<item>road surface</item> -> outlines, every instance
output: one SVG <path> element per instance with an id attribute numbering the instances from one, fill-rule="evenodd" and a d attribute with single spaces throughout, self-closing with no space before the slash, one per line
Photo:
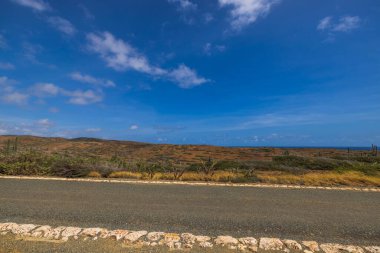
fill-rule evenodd
<path id="1" fill-rule="evenodd" d="M 0 222 L 9 222 L 88 227 L 102 227 L 110 229 L 121 229 L 194 233 L 213 236 L 225 234 L 234 236 L 275 237 L 303 240 L 316 240 L 320 242 L 329 242 L 361 244 L 380 244 L 380 193 L 329 190 L 234 187 L 175 185 L 112 183 L 6 179 L 2 178 L 0 182 Z"/>

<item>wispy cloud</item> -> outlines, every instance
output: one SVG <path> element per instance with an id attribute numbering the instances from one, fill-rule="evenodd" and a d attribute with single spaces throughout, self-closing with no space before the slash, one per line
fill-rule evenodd
<path id="1" fill-rule="evenodd" d="M 96 91 L 90 90 L 76 90 L 72 91 L 61 88 L 55 84 L 49 83 L 40 83 L 33 86 L 32 90 L 32 94 L 38 97 L 53 97 L 59 95 L 69 97 L 68 103 L 78 105 L 86 105 L 95 103 L 103 101 L 103 96 L 101 90 Z"/>
<path id="2" fill-rule="evenodd" d="M 18 105 L 23 105 L 27 104 L 29 97 L 27 94 L 25 94 L 15 91 L 16 92 L 12 92 L 2 95 L 1 99 L 3 103 Z"/>
<path id="3" fill-rule="evenodd" d="M 232 8 L 230 12 L 231 20 L 231 28 L 236 31 L 240 31 L 243 28 L 253 23 L 260 17 L 266 16 L 270 11 L 273 5 L 280 2 L 280 0 L 218 0 L 221 7 L 229 6 Z"/>
<path id="4" fill-rule="evenodd" d="M 76 29 L 73 24 L 69 21 L 61 17 L 57 16 L 47 17 L 47 22 L 54 28 L 63 33 L 69 36 L 73 36 L 76 32 Z"/>
<path id="5" fill-rule="evenodd" d="M 48 119 L 46 117 L 45 119 L 41 119 L 36 121 L 36 124 L 41 127 L 47 129 L 45 128 L 49 128 L 55 125 L 54 124 L 54 123 Z"/>
<path id="6" fill-rule="evenodd" d="M 317 26 L 317 30 L 321 31 L 326 32 L 331 36 L 335 35 L 337 33 L 346 33 L 356 29 L 360 27 L 361 21 L 360 17 L 356 16 L 344 16 L 339 18 L 338 20 L 334 21 L 334 17 L 329 16 L 320 20 Z"/>
<path id="7" fill-rule="evenodd" d="M 0 34 L 0 49 L 6 49 L 8 46 L 7 42 L 6 41 L 6 40 L 2 34 Z"/>
<path id="8" fill-rule="evenodd" d="M 58 95 L 61 90 L 59 87 L 52 83 L 37 83 L 31 88 L 31 92 L 34 96 L 41 97 L 50 97 Z"/>
<path id="9" fill-rule="evenodd" d="M 131 130 L 135 130 L 139 129 L 139 126 L 135 124 L 132 125 L 128 128 Z"/>
<path id="10" fill-rule="evenodd" d="M 203 47 L 203 52 L 207 55 L 211 55 L 216 52 L 224 52 L 226 50 L 226 46 L 224 45 L 218 45 L 220 44 L 215 45 L 211 43 L 206 43 Z"/>
<path id="11" fill-rule="evenodd" d="M 84 91 L 80 90 L 75 90 L 77 91 L 63 91 L 63 95 L 70 97 L 68 101 L 70 104 L 79 105 L 86 105 L 100 102 L 103 100 L 103 96 L 101 92 L 99 91 L 88 90 Z"/>
<path id="12" fill-rule="evenodd" d="M 50 5 L 46 2 L 42 0 L 10 0 L 13 2 L 22 6 L 27 7 L 39 12 L 47 11 L 51 9 Z"/>
<path id="13" fill-rule="evenodd" d="M 184 11 L 194 10 L 197 9 L 197 4 L 194 3 L 188 0 L 168 0 L 169 3 L 175 4 L 177 5 L 179 10 Z"/>
<path id="14" fill-rule="evenodd" d="M 179 87 L 184 88 L 190 88 L 201 85 L 207 82 L 209 82 L 209 80 L 198 76 L 195 70 L 191 69 L 182 63 L 177 69 L 172 70 L 167 74 L 170 79 L 177 83 Z"/>
<path id="15" fill-rule="evenodd" d="M 79 7 L 83 12 L 85 18 L 89 20 L 91 20 L 95 19 L 95 17 L 89 9 L 83 4 L 80 4 L 78 5 Z"/>
<path id="16" fill-rule="evenodd" d="M 5 70 L 11 70 L 15 69 L 15 66 L 12 64 L 8 62 L 0 62 L 0 69 Z"/>
<path id="17" fill-rule="evenodd" d="M 70 77 L 74 80 L 85 83 L 87 83 L 104 87 L 115 87 L 116 85 L 113 81 L 105 79 L 97 78 L 94 77 L 90 75 L 79 73 L 81 72 L 74 72 L 70 74 Z"/>
<path id="18" fill-rule="evenodd" d="M 16 81 L 5 76 L 0 76 L 0 91 L 3 93 L 13 91 L 13 85 L 17 83 Z"/>
<path id="19" fill-rule="evenodd" d="M 26 94 L 22 93 L 15 90 L 14 86 L 17 82 L 5 76 L 0 76 L 0 101 L 7 104 L 21 105 L 25 105 L 30 97 Z"/>
<path id="20" fill-rule="evenodd" d="M 93 52 L 98 54 L 106 63 L 108 67 L 112 68 L 118 71 L 132 70 L 150 75 L 155 77 L 159 77 L 167 79 L 177 83 L 178 86 L 182 88 L 188 88 L 204 84 L 210 80 L 198 76 L 196 72 L 183 64 L 179 65 L 177 68 L 169 70 L 150 64 L 149 60 L 128 43 L 120 39 L 115 38 L 111 33 L 107 32 L 101 33 L 90 33 L 87 35 L 88 45 L 88 49 Z"/>

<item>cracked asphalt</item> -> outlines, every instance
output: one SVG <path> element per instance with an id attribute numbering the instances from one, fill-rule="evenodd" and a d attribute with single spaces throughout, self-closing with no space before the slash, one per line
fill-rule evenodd
<path id="1" fill-rule="evenodd" d="M 225 234 L 235 236 L 276 237 L 300 240 L 315 240 L 322 242 L 352 243 L 358 245 L 371 245 L 380 243 L 380 193 L 376 192 L 335 191 L 310 189 L 293 189 L 205 186 L 146 184 L 107 183 L 7 179 L 1 178 L 0 183 L 0 222 L 28 223 L 58 226 L 102 227 L 112 229 L 146 230 L 151 231 L 184 232 L 213 236 Z"/>

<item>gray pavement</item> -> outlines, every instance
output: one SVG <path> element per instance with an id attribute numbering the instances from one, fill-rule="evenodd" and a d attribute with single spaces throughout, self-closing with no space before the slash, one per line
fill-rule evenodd
<path id="1" fill-rule="evenodd" d="M 219 235 L 226 234 L 235 236 L 276 237 L 300 240 L 316 240 L 320 242 L 335 242 L 359 244 L 380 244 L 380 192 L 331 191 L 327 190 L 230 187 L 171 185 L 77 182 L 34 180 L 0 179 L 0 222 L 12 222 L 70 226 L 116 228 L 136 230 L 179 232 L 187 232 L 206 235 Z"/>

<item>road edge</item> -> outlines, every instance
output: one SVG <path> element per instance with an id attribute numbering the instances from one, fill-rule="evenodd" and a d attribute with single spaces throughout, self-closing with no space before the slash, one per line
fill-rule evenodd
<path id="1" fill-rule="evenodd" d="M 81 182 L 108 183 L 116 183 L 135 184 L 174 185 L 197 186 L 208 186 L 231 187 L 240 187 L 263 188 L 292 189 L 305 189 L 328 190 L 353 191 L 368 192 L 380 192 L 380 188 L 368 187 L 348 187 L 344 186 L 340 187 L 334 186 L 329 187 L 327 186 L 310 186 L 290 185 L 274 184 L 240 183 L 227 183 L 205 182 L 172 181 L 156 180 L 141 180 L 119 179 L 103 179 L 81 178 L 71 178 L 49 177 L 27 176 L 9 176 L 1 175 L 0 179 L 8 179 L 31 180 L 37 180 L 58 181 Z"/>

